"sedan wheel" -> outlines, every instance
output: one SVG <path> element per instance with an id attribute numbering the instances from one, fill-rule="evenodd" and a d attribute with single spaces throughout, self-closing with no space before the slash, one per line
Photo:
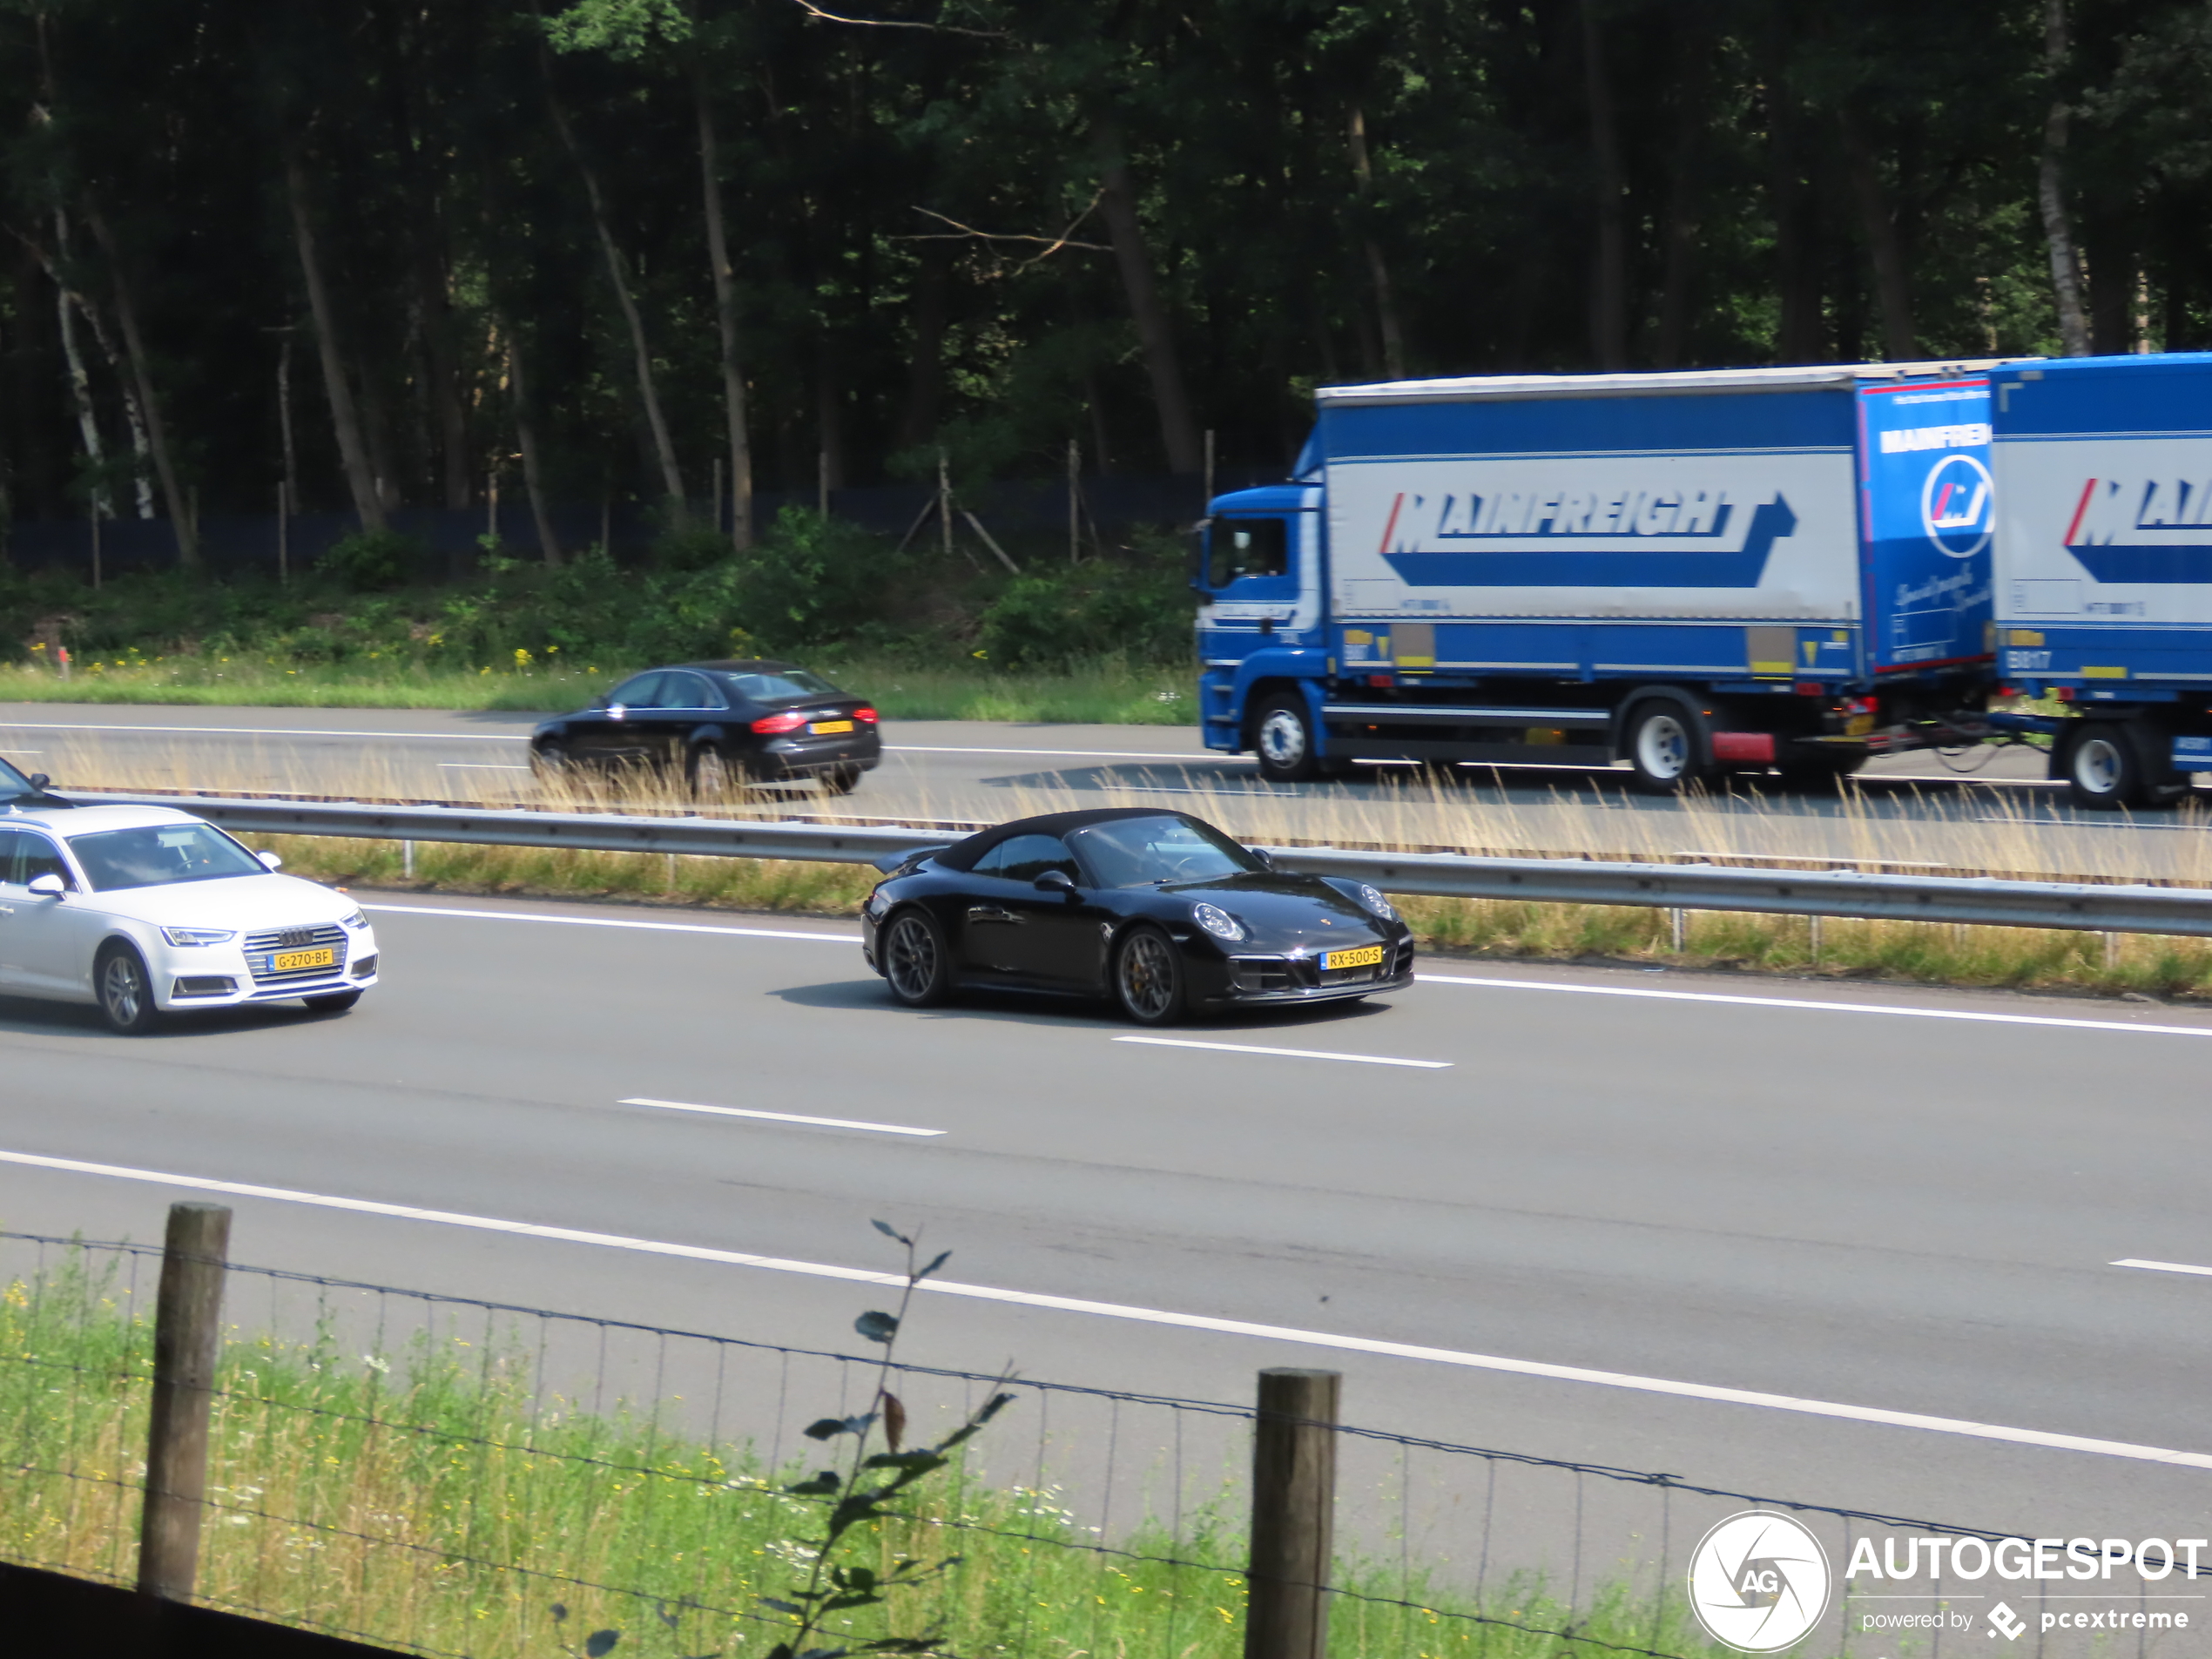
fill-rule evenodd
<path id="1" fill-rule="evenodd" d="M 1126 1015 L 1143 1025 L 1172 1024 L 1183 1016 L 1185 1000 L 1182 963 L 1171 941 L 1156 928 L 1143 926 L 1127 934 L 1116 953 L 1113 978 L 1116 998 Z"/>
<path id="2" fill-rule="evenodd" d="M 110 1028 L 122 1035 L 142 1035 L 154 1029 L 159 1020 L 151 981 L 143 959 L 134 947 L 118 942 L 104 948 L 95 966 L 95 981 L 100 1010 Z"/>
<path id="3" fill-rule="evenodd" d="M 743 769 L 731 763 L 718 746 L 703 745 L 692 752 L 688 768 L 692 792 L 699 798 L 721 799 L 742 791 L 745 779 Z"/>
<path id="4" fill-rule="evenodd" d="M 911 908 L 898 914 L 885 930 L 880 948 L 887 981 L 894 997 L 907 1007 L 924 1008 L 943 1003 L 952 993 L 954 975 L 949 951 L 941 930 L 927 912 Z"/>
<path id="5" fill-rule="evenodd" d="M 820 786 L 826 794 L 840 796 L 849 794 L 856 788 L 863 774 L 861 768 L 852 766 L 840 766 L 821 773 L 819 779 Z"/>
<path id="6" fill-rule="evenodd" d="M 566 779 L 570 774 L 572 762 L 567 746 L 556 741 L 550 741 L 532 748 L 529 758 L 530 768 L 536 778 L 543 781 Z"/>

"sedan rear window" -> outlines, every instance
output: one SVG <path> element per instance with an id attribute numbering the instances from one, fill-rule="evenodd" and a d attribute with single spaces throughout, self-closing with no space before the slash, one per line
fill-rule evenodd
<path id="1" fill-rule="evenodd" d="M 743 698 L 754 702 L 766 703 L 823 695 L 839 695 L 840 688 L 803 669 L 788 669 L 772 672 L 732 673 L 722 678 Z"/>
<path id="2" fill-rule="evenodd" d="M 1265 868 L 1249 851 L 1206 825 L 1172 813 L 1100 822 L 1076 831 L 1070 837 L 1103 887 L 1130 887 L 1177 882 L 1211 880 Z"/>
<path id="3" fill-rule="evenodd" d="M 266 873 L 266 867 L 239 844 L 208 825 L 190 823 L 158 825 L 71 837 L 70 845 L 96 892 Z"/>

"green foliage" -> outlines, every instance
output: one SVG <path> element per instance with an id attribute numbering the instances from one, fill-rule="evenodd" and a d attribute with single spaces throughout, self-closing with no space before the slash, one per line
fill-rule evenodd
<path id="1" fill-rule="evenodd" d="M 846 521 L 788 506 L 736 570 L 729 589 L 745 631 L 772 651 L 801 651 L 854 634 L 882 614 L 893 567 L 884 543 Z"/>
<path id="2" fill-rule="evenodd" d="M 1187 660 L 1190 648 L 1193 607 L 1180 570 L 1163 558 L 1135 563 L 1108 559 L 1032 571 L 1011 581 L 981 617 L 981 637 L 989 662 L 1011 670 L 1062 668 L 1076 661 L 1118 654 L 1139 662 Z"/>
<path id="3" fill-rule="evenodd" d="M 387 590 L 401 585 L 420 573 L 427 556 L 427 548 L 417 539 L 389 529 L 378 530 L 363 529 L 342 537 L 324 552 L 316 563 L 320 573 L 344 588 L 357 593 Z"/>

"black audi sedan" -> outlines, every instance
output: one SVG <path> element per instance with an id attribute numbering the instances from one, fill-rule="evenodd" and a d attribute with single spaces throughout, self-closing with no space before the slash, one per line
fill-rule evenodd
<path id="1" fill-rule="evenodd" d="M 832 793 L 849 793 L 880 759 L 877 710 L 802 667 L 779 660 L 749 659 L 685 664 L 646 671 L 617 683 L 590 708 L 550 719 L 535 728 L 531 740 L 532 767 L 543 777 L 576 767 L 678 769 L 697 793 L 713 795 L 751 784 L 813 780 Z"/>
<path id="2" fill-rule="evenodd" d="M 1198 1010 L 1355 999 L 1410 984 L 1415 952 L 1410 931 L 1382 894 L 1359 882 L 1291 873 L 1196 817 L 1147 807 L 1054 813 L 998 826 L 954 845 L 910 854 L 875 889 L 863 907 L 863 954 L 900 1002 L 920 1008 L 941 1002 L 964 986 L 995 986 L 1109 999 L 1138 1023 L 1163 1026 Z"/>

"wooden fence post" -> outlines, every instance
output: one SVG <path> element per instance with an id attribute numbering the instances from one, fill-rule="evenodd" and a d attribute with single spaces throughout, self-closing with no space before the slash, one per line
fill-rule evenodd
<path id="1" fill-rule="evenodd" d="M 220 1339 L 220 1310 L 232 1211 L 205 1203 L 178 1203 L 170 1208 L 158 1303 L 153 1386 L 142 1523 L 138 1589 L 160 1599 L 188 1602 L 192 1596 L 204 1504 L 212 1383 Z"/>
<path id="2" fill-rule="evenodd" d="M 1258 1374 L 1244 1659 L 1325 1659 L 1329 1602 L 1325 1589 L 1332 1568 L 1337 1425 L 1342 1379 L 1339 1372 L 1268 1368 Z"/>

